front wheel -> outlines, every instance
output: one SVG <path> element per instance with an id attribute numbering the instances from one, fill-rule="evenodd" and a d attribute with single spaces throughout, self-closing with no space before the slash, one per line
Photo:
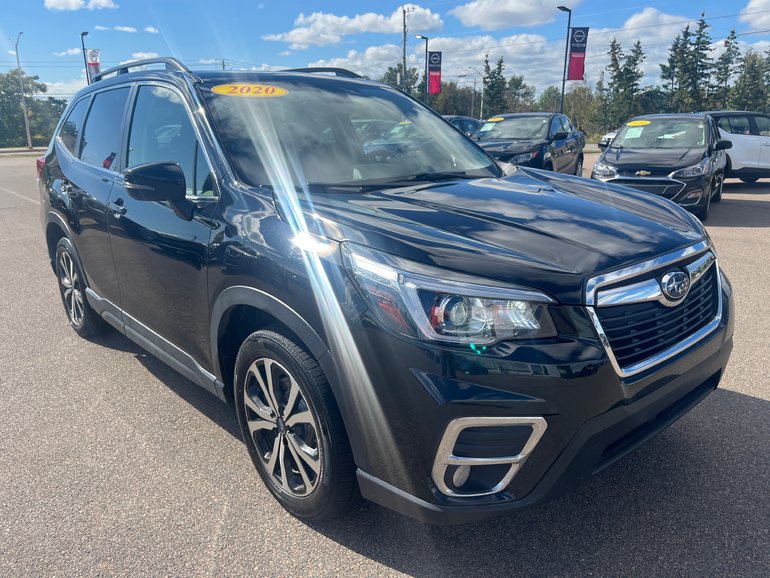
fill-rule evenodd
<path id="1" fill-rule="evenodd" d="M 583 158 L 582 156 L 577 159 L 576 164 L 575 172 L 574 174 L 579 177 L 582 177 L 583 171 Z"/>
<path id="2" fill-rule="evenodd" d="M 357 495 L 354 462 L 341 416 L 328 382 L 320 366 L 302 347 L 276 331 L 260 330 L 249 336 L 238 351 L 235 370 L 235 402 L 241 432 L 257 471 L 271 493 L 287 511 L 300 518 L 321 520 L 334 518 L 348 509 Z"/>
<path id="3" fill-rule="evenodd" d="M 712 200 L 714 203 L 718 203 L 722 200 L 722 196 L 724 181 L 724 177 L 723 173 L 720 173 L 715 176 L 714 180 L 714 184 L 712 188 L 713 193 L 712 196 Z"/>
<path id="4" fill-rule="evenodd" d="M 704 193 L 705 200 L 702 205 L 695 213 L 698 218 L 703 222 L 707 220 L 710 213 L 711 195 L 712 191 L 710 189 L 705 195 Z"/>

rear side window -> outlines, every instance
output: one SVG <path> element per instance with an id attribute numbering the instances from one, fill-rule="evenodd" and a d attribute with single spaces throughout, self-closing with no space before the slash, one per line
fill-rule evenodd
<path id="1" fill-rule="evenodd" d="M 753 116 L 759 136 L 770 136 L 770 118 L 765 116 Z"/>
<path id="2" fill-rule="evenodd" d="M 64 145 L 73 155 L 77 156 L 77 145 L 79 137 L 81 133 L 86 112 L 88 108 L 89 98 L 83 98 L 74 105 L 60 129 L 58 135 L 61 141 Z"/>
<path id="3" fill-rule="evenodd" d="M 733 134 L 744 134 L 746 135 L 751 134 L 751 129 L 748 116 L 725 116 L 719 117 L 718 122 L 719 128 Z"/>
<path id="4" fill-rule="evenodd" d="M 129 92 L 129 88 L 120 88 L 114 90 L 98 93 L 95 97 L 85 124 L 81 146 L 80 159 L 84 162 L 107 169 L 113 170 L 121 139 L 123 114 Z"/>

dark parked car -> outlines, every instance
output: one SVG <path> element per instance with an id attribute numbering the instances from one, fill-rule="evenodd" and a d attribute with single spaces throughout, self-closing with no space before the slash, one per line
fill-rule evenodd
<path id="1" fill-rule="evenodd" d="M 92 336 L 110 325 L 234 408 L 247 449 L 263 482 L 287 511 L 304 518 L 329 518 L 347 509 L 357 494 L 406 514 L 435 523 L 475 520 L 543 502 L 606 467 L 676 420 L 718 386 L 732 349 L 733 311 L 730 285 L 718 266 L 715 249 L 699 221 L 671 202 L 584 179 L 519 167 L 506 179 L 496 161 L 430 110 L 394 88 L 349 73 L 190 71 L 175 59 L 130 63 L 104 72 L 72 99 L 38 168 L 45 238 L 69 323 L 80 336 Z M 381 157 L 363 149 L 354 124 L 361 119 L 409 123 L 414 145 Z M 163 127 L 180 125 L 170 141 Z M 160 62 L 166 70 L 141 69 Z"/>
<path id="2" fill-rule="evenodd" d="M 757 112 L 737 111 L 710 111 L 704 113 L 714 118 L 718 126 L 721 138 L 730 140 L 732 146 L 726 157 L 726 176 L 740 178 L 743 182 L 750 183 L 756 182 L 760 178 L 770 178 L 770 115 Z"/>
<path id="3" fill-rule="evenodd" d="M 471 117 L 455 115 L 444 115 L 445 119 L 463 133 L 469 136 L 475 134 L 482 124 L 480 120 Z"/>
<path id="4" fill-rule="evenodd" d="M 624 125 L 596 162 L 591 177 L 605 182 L 627 186 L 667 198 L 690 210 L 704 221 L 708 218 L 711 202 L 720 202 L 726 167 L 725 149 L 731 148 L 731 142 L 721 139 L 715 122 L 710 117 L 698 114 L 662 114 L 636 117 Z"/>
<path id="5" fill-rule="evenodd" d="M 565 115 L 553 113 L 518 113 L 500 115 L 489 118 L 474 136 L 482 148 L 499 161 L 525 166 L 582 176 L 583 164 L 583 149 L 585 145 L 585 135 L 576 129 Z"/>

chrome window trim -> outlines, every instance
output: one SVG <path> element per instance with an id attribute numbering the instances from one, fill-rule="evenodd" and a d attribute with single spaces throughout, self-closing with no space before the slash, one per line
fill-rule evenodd
<path id="1" fill-rule="evenodd" d="M 704 241 L 692 246 L 637 265 L 599 276 L 589 280 L 586 291 L 587 313 L 615 371 L 622 378 L 630 377 L 647 370 L 675 356 L 696 344 L 717 329 L 721 321 L 723 308 L 722 289 L 722 280 L 717 260 L 714 254 L 710 251 L 685 267 L 691 276 L 691 286 L 705 274 L 712 265 L 716 267 L 717 301 L 717 314 L 707 325 L 671 347 L 647 359 L 626 367 L 621 367 L 616 358 L 596 312 L 598 301 L 595 297 L 600 286 L 620 281 L 659 268 L 673 264 L 692 255 L 709 249 L 708 243 Z M 619 304 L 619 297 L 616 292 L 611 294 L 615 305 Z M 622 303 L 641 302 L 628 300 Z M 628 286 L 632 288 L 641 283 Z M 603 301 L 602 306 L 609 305 Z"/>
<path id="2" fill-rule="evenodd" d="M 509 417 L 469 417 L 453 419 L 446 427 L 434 459 L 432 470 L 432 479 L 438 490 L 445 495 L 455 497 L 476 497 L 489 495 L 497 493 L 506 488 L 538 444 L 547 428 L 547 421 L 541 416 L 525 417 L 507 416 Z M 519 454 L 512 456 L 504 456 L 492 458 L 474 458 L 455 456 L 453 450 L 461 432 L 470 427 L 493 427 L 496 426 L 530 426 L 533 431 Z M 510 464 L 510 468 L 498 483 L 488 491 L 480 492 L 460 492 L 450 489 L 444 481 L 447 468 L 452 465 L 461 466 L 484 466 Z"/>

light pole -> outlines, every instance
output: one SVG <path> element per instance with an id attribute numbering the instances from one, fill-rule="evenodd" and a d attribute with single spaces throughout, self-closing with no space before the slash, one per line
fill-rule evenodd
<path id="1" fill-rule="evenodd" d="M 567 62 L 571 28 L 571 18 L 572 10 L 563 5 L 556 7 L 561 11 L 568 13 L 568 18 L 567 33 L 565 45 L 565 50 L 563 71 L 562 84 L 560 103 L 560 113 L 563 113 L 564 109 L 565 84 L 566 80 Z"/>
<path id="2" fill-rule="evenodd" d="M 473 118 L 475 107 L 475 94 L 476 90 L 477 76 L 473 75 L 473 89 L 471 103 L 470 112 L 469 116 Z M 460 74 L 457 78 L 463 78 L 471 75 L 465 74 Z"/>
<path id="3" fill-rule="evenodd" d="M 479 117 L 482 121 L 484 118 L 483 112 L 484 108 L 484 92 L 485 87 L 484 82 L 484 75 L 477 69 L 473 67 L 468 66 L 467 68 L 473 71 L 477 74 L 482 78 L 482 86 L 481 93 L 480 110 Z"/>
<path id="4" fill-rule="evenodd" d="M 424 104 L 428 105 L 429 92 L 428 89 L 429 64 L 428 57 L 428 45 L 429 37 L 419 34 L 414 36 L 419 39 L 423 39 L 425 42 L 425 62 L 424 79 L 425 83 L 424 98 Z"/>
<path id="5" fill-rule="evenodd" d="M 23 80 L 23 72 L 20 66 L 19 47 L 20 36 L 24 33 L 23 32 L 19 32 L 16 39 L 15 46 L 15 52 L 17 63 L 17 68 L 19 76 L 19 80 L 21 104 L 25 128 L 27 144 L 28 149 L 32 149 L 32 144 L 27 109 L 25 100 Z"/>
<path id="6" fill-rule="evenodd" d="M 80 33 L 82 50 L 83 57 L 85 70 L 85 75 L 87 84 L 90 84 L 86 52 L 84 41 L 84 37 L 90 33 L 85 31 Z"/>

